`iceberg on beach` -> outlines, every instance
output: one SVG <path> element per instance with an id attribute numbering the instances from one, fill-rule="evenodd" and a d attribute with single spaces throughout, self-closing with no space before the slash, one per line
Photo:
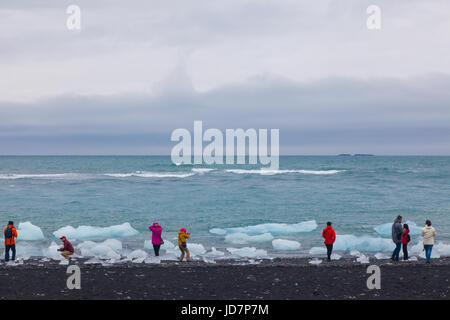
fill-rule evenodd
<path id="1" fill-rule="evenodd" d="M 224 235 L 236 233 L 242 233 L 252 235 L 262 234 L 266 233 L 277 234 L 302 233 L 306 232 L 310 232 L 316 229 L 318 226 L 315 220 L 311 220 L 295 224 L 275 223 L 268 223 L 250 226 L 243 227 L 227 228 L 213 228 L 209 232 L 217 235 Z"/>
<path id="2" fill-rule="evenodd" d="M 239 244 L 258 243 L 265 242 L 273 240 L 274 238 L 270 233 L 266 233 L 259 235 L 249 235 L 245 233 L 233 233 L 225 236 L 225 242 L 233 244 Z"/>
<path id="3" fill-rule="evenodd" d="M 368 252 L 376 252 L 381 251 L 383 252 L 392 251 L 395 247 L 391 239 L 387 239 L 378 237 L 377 238 L 368 236 L 342 235 L 337 235 L 336 240 L 334 244 L 334 250 L 346 251 L 350 251 L 354 250 Z"/>
<path id="4" fill-rule="evenodd" d="M 312 255 L 323 255 L 327 254 L 327 251 L 325 247 L 313 247 L 309 250 L 309 254 Z"/>
<path id="5" fill-rule="evenodd" d="M 74 239 L 80 240 L 108 238 L 117 238 L 133 236 L 138 234 L 138 231 L 131 227 L 130 223 L 127 222 L 120 225 L 115 225 L 107 227 L 81 226 L 76 228 L 69 226 L 63 227 L 52 233 L 58 238 L 62 236 L 66 236 L 69 240 Z"/>
<path id="6" fill-rule="evenodd" d="M 233 257 L 242 258 L 259 258 L 266 257 L 267 255 L 267 251 L 262 249 L 257 249 L 254 247 L 244 247 L 242 248 L 227 248 L 227 251 L 229 251 Z"/>
<path id="7" fill-rule="evenodd" d="M 44 239 L 44 235 L 40 227 L 37 226 L 32 224 L 32 223 L 28 221 L 26 222 L 21 222 L 19 223 L 17 231 L 18 235 L 17 240 L 33 241 L 42 240 Z"/>
<path id="8" fill-rule="evenodd" d="M 52 242 L 50 246 L 46 249 L 44 249 L 44 256 L 47 258 L 54 260 L 60 260 L 64 259 L 61 255 L 61 253 L 57 250 L 61 247 L 54 242 Z"/>
<path id="9" fill-rule="evenodd" d="M 99 243 L 91 241 L 85 241 L 79 244 L 76 248 L 80 250 L 82 256 L 87 257 L 94 257 L 104 259 L 113 259 L 118 260 L 121 258 L 122 244 L 119 240 L 115 239 L 108 239 L 104 241 Z"/>
<path id="10" fill-rule="evenodd" d="M 275 239 L 272 241 L 272 245 L 275 250 L 285 251 L 298 250 L 301 248 L 301 244 L 299 242 L 290 240 L 280 239 Z"/>
<path id="11" fill-rule="evenodd" d="M 379 235 L 387 237 L 391 237 L 392 233 L 392 226 L 393 222 L 389 223 L 387 223 L 374 227 L 374 229 Z M 410 229 L 410 234 L 411 236 L 416 235 L 420 235 L 422 228 L 416 225 L 416 223 L 411 221 L 406 221 L 406 225 L 407 223 Z"/>

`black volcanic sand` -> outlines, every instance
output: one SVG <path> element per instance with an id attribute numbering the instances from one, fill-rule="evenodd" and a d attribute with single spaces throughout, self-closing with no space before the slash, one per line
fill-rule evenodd
<path id="1" fill-rule="evenodd" d="M 202 299 L 328 299 L 449 299 L 450 258 L 433 259 L 431 265 L 426 265 L 424 261 L 391 263 L 387 260 L 374 260 L 369 264 L 378 264 L 381 269 L 381 290 L 369 290 L 365 284 L 369 276 L 366 272 L 368 265 L 355 262 L 355 258 L 343 258 L 339 261 L 323 262 L 319 265 L 312 265 L 307 262 L 311 259 L 297 258 L 291 259 L 257 260 L 258 264 L 250 264 L 244 261 L 222 261 L 212 264 L 201 262 L 182 262 L 164 261 L 160 264 L 135 264 L 131 263 L 108 266 L 97 264 L 84 264 L 82 259 L 70 263 L 79 265 L 81 270 L 81 290 L 69 290 L 66 286 L 67 276 L 66 272 L 67 266 L 60 265 L 56 262 L 42 262 L 36 259 L 26 260 L 24 264 L 11 266 L 0 263 L 0 299 Z"/>

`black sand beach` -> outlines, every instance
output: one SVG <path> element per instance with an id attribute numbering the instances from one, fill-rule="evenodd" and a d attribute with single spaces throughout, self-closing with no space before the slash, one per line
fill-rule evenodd
<path id="1" fill-rule="evenodd" d="M 159 264 L 125 264 L 109 266 L 103 266 L 99 264 L 83 264 L 82 260 L 71 262 L 80 266 L 81 272 L 81 290 L 68 290 L 65 283 L 70 274 L 66 274 L 67 267 L 56 262 L 41 262 L 37 260 L 27 260 L 24 264 L 15 266 L 0 265 L 0 299 L 117 299 L 121 300 L 144 299 L 170 300 L 175 299 L 223 299 L 228 300 L 239 299 L 252 300 L 273 299 L 277 300 L 292 299 L 313 299 L 317 300 L 340 299 L 449 299 L 450 258 L 434 259 L 431 265 L 426 265 L 424 261 L 391 263 L 386 260 L 375 260 L 370 263 L 379 265 L 381 269 L 381 290 L 369 290 L 365 284 L 369 276 L 366 271 L 369 264 L 356 263 L 354 258 L 344 258 L 338 261 L 323 262 L 319 265 L 312 265 L 307 262 L 311 259 L 281 259 L 257 261 L 259 264 L 249 264 L 245 262 L 225 261 L 209 264 L 202 262 L 178 263 L 170 261 Z"/>

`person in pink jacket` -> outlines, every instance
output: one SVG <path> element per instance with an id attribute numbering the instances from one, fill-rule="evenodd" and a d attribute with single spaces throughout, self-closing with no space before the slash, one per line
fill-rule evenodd
<path id="1" fill-rule="evenodd" d="M 161 236 L 162 232 L 162 227 L 156 222 L 151 226 L 149 228 L 151 232 L 152 230 L 152 244 L 154 249 L 155 255 L 155 256 L 159 256 L 159 254 L 160 246 L 164 243 Z"/>

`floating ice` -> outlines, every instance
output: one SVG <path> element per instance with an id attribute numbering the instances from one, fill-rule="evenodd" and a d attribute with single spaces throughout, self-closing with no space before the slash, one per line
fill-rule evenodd
<path id="1" fill-rule="evenodd" d="M 392 233 L 392 224 L 394 223 L 386 223 L 381 225 L 374 227 L 374 229 L 379 235 L 384 236 L 391 237 Z M 419 235 L 421 232 L 422 228 L 418 227 L 415 222 L 410 221 L 406 221 L 406 225 L 407 223 L 410 229 L 410 235 Z"/>
<path id="2" fill-rule="evenodd" d="M 119 240 L 115 239 L 108 239 L 100 243 L 98 243 L 91 241 L 84 241 L 76 247 L 81 250 L 81 255 L 86 257 L 90 257 L 90 256 L 99 258 L 104 259 L 114 259 L 119 260 L 121 257 L 120 253 L 122 249 L 122 244 Z"/>
<path id="3" fill-rule="evenodd" d="M 232 256 L 240 258 L 259 258 L 266 257 L 267 255 L 267 251 L 262 249 L 257 249 L 254 247 L 244 247 L 242 248 L 227 248 L 227 249 L 232 255 Z"/>
<path id="4" fill-rule="evenodd" d="M 219 235 L 223 235 L 237 233 L 243 233 L 252 235 L 268 233 L 277 234 L 300 233 L 306 232 L 310 232 L 316 229 L 318 225 L 315 220 L 307 221 L 295 224 L 273 223 L 269 223 L 250 226 L 243 227 L 229 228 L 214 228 L 210 230 L 211 233 Z"/>
<path id="5" fill-rule="evenodd" d="M 317 265 L 323 262 L 321 261 L 323 260 L 321 260 L 317 258 L 313 258 L 313 259 L 309 261 L 310 264 Z"/>
<path id="6" fill-rule="evenodd" d="M 54 236 L 58 238 L 65 235 L 68 239 L 77 239 L 81 240 L 88 239 L 114 238 L 118 238 L 132 236 L 136 235 L 140 232 L 131 227 L 130 223 L 127 222 L 120 225 L 115 225 L 107 227 L 81 226 L 74 228 L 72 226 L 68 226 L 61 228 L 54 232 L 53 231 Z"/>
<path id="7" fill-rule="evenodd" d="M 299 242 L 290 240 L 280 239 L 275 239 L 272 241 L 272 245 L 275 250 L 281 250 L 285 251 L 298 250 L 300 249 L 301 245 Z"/>
<path id="8" fill-rule="evenodd" d="M 344 251 L 357 250 L 367 252 L 371 252 L 384 251 L 382 252 L 392 251 L 395 247 L 395 246 L 391 239 L 377 238 L 372 237 L 368 236 L 364 236 L 358 237 L 354 235 L 337 235 L 336 240 L 334 244 L 334 249 Z"/>
<path id="9" fill-rule="evenodd" d="M 39 240 L 43 240 L 44 236 L 42 231 L 39 227 L 32 224 L 32 223 L 28 221 L 26 222 L 20 222 L 17 229 L 18 235 L 17 240 L 34 241 Z"/>
<path id="10" fill-rule="evenodd" d="M 266 233 L 259 235 L 249 235 L 245 233 L 232 233 L 225 236 L 225 242 L 233 244 L 239 244 L 258 243 L 265 242 L 273 240 L 274 238 L 270 233 Z"/>

